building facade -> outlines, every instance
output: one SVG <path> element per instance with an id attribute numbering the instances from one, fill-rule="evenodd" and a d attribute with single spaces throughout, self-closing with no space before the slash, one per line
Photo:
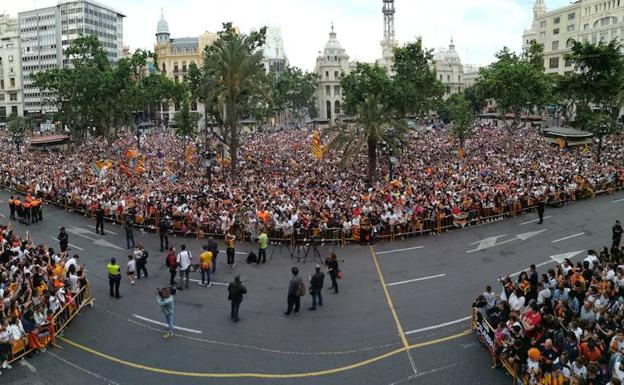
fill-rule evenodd
<path id="1" fill-rule="evenodd" d="M 444 98 L 446 98 L 452 94 L 461 92 L 465 89 L 464 76 L 464 71 L 459 54 L 455 51 L 455 46 L 452 39 L 448 49 L 442 48 L 435 50 L 433 60 L 438 80 L 442 82 L 447 88 Z"/>
<path id="2" fill-rule="evenodd" d="M 177 83 L 185 80 L 188 74 L 189 66 L 193 63 L 199 67 L 203 66 L 203 54 L 206 47 L 214 43 L 219 36 L 215 33 L 206 32 L 197 37 L 193 37 L 171 38 L 168 24 L 161 13 L 161 18 L 157 24 L 156 41 L 154 51 L 157 54 L 158 60 L 159 71 Z M 176 112 L 180 108 L 179 104 L 169 106 L 161 106 L 160 117 L 165 124 L 169 124 L 173 119 Z M 204 112 L 203 105 L 192 102 L 190 110 L 201 113 L 201 118 L 197 125 L 203 127 Z"/>
<path id="3" fill-rule="evenodd" d="M 43 114 L 54 111 L 55 107 L 51 100 L 54 95 L 40 90 L 33 85 L 32 75 L 40 71 L 68 66 L 70 62 L 64 57 L 64 52 L 75 39 L 81 35 L 95 35 L 101 43 L 104 51 L 111 62 L 116 63 L 123 55 L 123 21 L 124 15 L 115 10 L 92 1 L 76 1 L 62 2 L 57 5 L 19 13 L 18 18 L 21 57 L 24 110 L 26 114 L 35 115 Z"/>
<path id="4" fill-rule="evenodd" d="M 348 74 L 356 64 L 349 62 L 349 56 L 345 50 L 337 39 L 337 35 L 332 24 L 329 39 L 325 45 L 323 52 L 320 52 L 316 60 L 315 72 L 318 77 L 317 97 L 318 105 L 319 119 L 328 119 L 332 125 L 337 118 L 342 117 L 342 92 L 340 82 L 341 78 L 344 74 Z"/>
<path id="5" fill-rule="evenodd" d="M 288 60 L 284 48 L 284 44 L 280 27 L 274 26 L 267 27 L 265 44 L 261 48 L 263 52 L 263 58 L 262 62 L 267 72 L 274 71 L 276 75 L 285 70 L 288 65 Z"/>
<path id="6" fill-rule="evenodd" d="M 0 15 L 0 122 L 6 122 L 8 117 L 12 114 L 23 116 L 23 93 L 22 89 L 20 52 L 19 45 L 19 36 L 17 19 L 9 17 L 8 15 Z"/>
<path id="7" fill-rule="evenodd" d="M 544 48 L 545 69 L 547 73 L 565 74 L 573 70 L 572 64 L 564 58 L 570 51 L 574 41 L 590 42 L 594 44 L 601 42 L 607 43 L 614 39 L 621 41 L 624 37 L 624 0 L 578 0 L 566 6 L 548 11 L 544 0 L 535 0 L 533 11 L 533 21 L 531 27 L 524 32 L 522 41 L 524 51 L 530 46 L 532 41 L 542 44 Z"/>

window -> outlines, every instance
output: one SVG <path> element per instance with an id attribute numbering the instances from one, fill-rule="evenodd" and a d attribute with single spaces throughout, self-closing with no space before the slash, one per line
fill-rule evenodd
<path id="1" fill-rule="evenodd" d="M 557 29 L 553 29 L 553 35 L 558 35 L 560 31 L 559 28 L 555 28 Z"/>
<path id="2" fill-rule="evenodd" d="M 163 73 L 167 72 L 166 71 L 166 67 L 165 63 L 162 63 L 161 68 Z"/>
<path id="3" fill-rule="evenodd" d="M 16 106 L 11 106 L 11 110 L 12 114 L 13 114 L 17 115 L 18 113 L 18 107 Z"/>
<path id="4" fill-rule="evenodd" d="M 554 51 L 559 49 L 559 41 L 557 40 L 553 41 L 552 40 L 552 45 L 551 49 Z"/>
<path id="5" fill-rule="evenodd" d="M 334 87 L 334 95 L 336 96 L 340 96 L 340 86 L 336 85 Z"/>
<path id="6" fill-rule="evenodd" d="M 182 66 L 182 72 L 186 72 L 187 70 L 187 68 L 186 63 L 183 63 Z"/>
<path id="7" fill-rule="evenodd" d="M 17 93 L 15 92 L 10 92 L 9 95 L 9 100 L 12 101 L 17 101 Z"/>
<path id="8" fill-rule="evenodd" d="M 11 62 L 13 62 L 13 55 L 9 55 L 8 57 L 8 61 Z"/>
<path id="9" fill-rule="evenodd" d="M 575 13 L 571 13 L 569 14 L 568 15 L 568 19 L 569 21 L 574 20 L 575 20 Z"/>
<path id="10" fill-rule="evenodd" d="M 334 79 L 338 80 L 339 78 L 339 73 L 338 71 L 334 71 Z"/>
<path id="11" fill-rule="evenodd" d="M 451 75 L 447 75 L 447 82 L 450 82 L 451 80 Z"/>
<path id="12" fill-rule="evenodd" d="M 197 103 L 196 101 L 192 101 L 191 104 L 191 110 L 193 111 L 197 111 Z"/>
<path id="13" fill-rule="evenodd" d="M 0 102 L 4 101 L 5 100 L 5 96 L 4 93 L 0 93 Z"/>
<path id="14" fill-rule="evenodd" d="M 559 59 L 558 57 L 554 57 L 549 59 L 549 68 L 558 68 L 559 66 Z"/>
<path id="15" fill-rule="evenodd" d="M 547 22 L 545 21 L 541 21 L 540 24 L 540 28 L 546 28 L 547 24 Z"/>
<path id="16" fill-rule="evenodd" d="M 443 80 L 443 76 L 441 73 L 439 76 L 439 80 L 442 81 Z"/>
<path id="17" fill-rule="evenodd" d="M 174 82 L 177 83 L 179 82 L 179 78 L 178 75 L 175 75 L 174 78 Z"/>
<path id="18" fill-rule="evenodd" d="M 568 39 L 566 42 L 566 48 L 571 48 L 574 44 L 574 39 Z"/>
<path id="19" fill-rule="evenodd" d="M 557 17 L 553 19 L 553 24 L 559 24 L 560 22 L 560 17 Z"/>
<path id="20" fill-rule="evenodd" d="M 340 114 L 341 110 L 340 101 L 336 100 L 334 104 L 334 110 L 335 114 Z"/>
<path id="21" fill-rule="evenodd" d="M 10 78 L 10 87 L 13 87 L 11 88 L 15 87 L 15 78 Z"/>
<path id="22" fill-rule="evenodd" d="M 565 63 L 564 61 L 565 67 L 570 67 L 572 64 L 571 60 L 569 59 L 565 59 Z"/>
<path id="23" fill-rule="evenodd" d="M 575 29 L 575 25 L 573 24 L 571 24 L 567 26 L 567 32 L 573 32 Z"/>
<path id="24" fill-rule="evenodd" d="M 326 96 L 331 96 L 331 90 L 329 85 L 326 85 L 325 92 Z"/>
<path id="25" fill-rule="evenodd" d="M 0 79 L 0 89 L 4 89 L 4 80 L 2 79 Z"/>
<path id="26" fill-rule="evenodd" d="M 6 118 L 6 107 L 2 106 L 1 108 L 0 106 L 0 117 Z"/>
<path id="27" fill-rule="evenodd" d="M 327 71 L 325 72 L 326 78 L 328 81 L 329 79 L 329 71 Z"/>
<path id="28" fill-rule="evenodd" d="M 590 27 L 589 24 L 584 24 L 583 29 L 585 31 L 587 31 L 589 28 Z"/>
<path id="29" fill-rule="evenodd" d="M 540 34 L 540 38 L 545 38 L 546 34 L 546 33 L 545 31 L 541 31 Z"/>

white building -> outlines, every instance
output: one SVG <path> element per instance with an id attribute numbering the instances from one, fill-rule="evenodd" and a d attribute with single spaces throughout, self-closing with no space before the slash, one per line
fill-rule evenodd
<path id="1" fill-rule="evenodd" d="M 544 0 L 535 0 L 533 10 L 533 21 L 531 27 L 523 33 L 523 49 L 527 49 L 533 41 L 543 45 L 544 49 L 545 68 L 547 73 L 553 73 L 564 74 L 573 70 L 571 63 L 565 59 L 565 54 L 569 53 L 573 42 L 578 41 L 597 43 L 601 41 L 607 43 L 616 38 L 621 41 L 624 37 L 624 0 L 577 0 L 566 6 L 548 11 Z"/>
<path id="2" fill-rule="evenodd" d="M 317 94 L 319 118 L 323 119 L 327 119 L 333 124 L 336 118 L 341 116 L 342 112 L 342 92 L 340 82 L 342 74 L 348 74 L 355 65 L 355 63 L 349 62 L 349 56 L 341 45 L 337 39 L 337 35 L 332 24 L 329 39 L 325 45 L 323 52 L 319 52 L 316 62 L 315 72 L 318 76 L 318 83 Z"/>
<path id="3" fill-rule="evenodd" d="M 460 57 L 456 51 L 452 38 L 448 49 L 440 48 L 435 50 L 433 60 L 438 80 L 442 82 L 447 88 L 447 92 L 445 94 L 445 98 L 452 94 L 461 92 L 465 89 L 464 78 L 464 72 Z"/>
<path id="4" fill-rule="evenodd" d="M 288 61 L 284 49 L 284 44 L 280 27 L 274 26 L 267 27 L 266 36 L 266 41 L 262 48 L 263 54 L 263 58 L 262 62 L 267 72 L 273 70 L 277 73 L 281 72 L 287 67 Z"/>
<path id="5" fill-rule="evenodd" d="M 17 19 L 9 17 L 8 15 L 0 15 L 0 122 L 5 122 L 10 114 L 23 115 L 22 87 L 19 42 L 19 36 L 17 24 Z"/>
<path id="6" fill-rule="evenodd" d="M 50 99 L 54 96 L 47 92 L 42 92 L 37 88 L 33 86 L 31 75 L 40 71 L 69 65 L 63 53 L 69 46 L 71 42 L 81 35 L 96 35 L 101 43 L 110 61 L 114 63 L 123 56 L 123 21 L 124 15 L 111 8 L 92 1 L 79 0 L 63 2 L 54 6 L 18 13 L 21 50 L 22 80 L 24 91 L 24 111 L 28 114 L 37 115 L 56 110 Z"/>
<path id="7" fill-rule="evenodd" d="M 464 64 L 463 67 L 463 83 L 464 89 L 470 87 L 474 86 L 479 76 L 479 71 L 481 67 L 477 65 L 471 64 Z"/>

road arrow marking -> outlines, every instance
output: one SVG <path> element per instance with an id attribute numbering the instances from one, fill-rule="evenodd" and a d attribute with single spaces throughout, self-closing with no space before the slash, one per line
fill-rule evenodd
<path id="1" fill-rule="evenodd" d="M 512 238 L 498 242 L 498 239 L 507 236 L 507 234 L 490 237 L 484 239 L 480 241 L 469 244 L 472 245 L 478 244 L 477 248 L 467 251 L 467 253 L 471 253 L 479 251 L 493 247 L 502 245 L 516 240 L 520 240 L 525 241 L 543 232 L 548 231 L 545 229 L 541 230 L 518 234 L 513 238 Z"/>
<path id="2" fill-rule="evenodd" d="M 581 236 L 585 234 L 585 232 L 580 232 L 582 233 L 579 233 L 565 237 L 551 241 L 551 243 L 558 243 L 558 242 L 573 238 Z"/>
<path id="3" fill-rule="evenodd" d="M 107 241 L 102 239 L 100 239 L 93 242 L 93 244 L 101 246 L 111 248 L 119 250 L 127 250 L 123 248 L 122 248 Z"/>
<path id="4" fill-rule="evenodd" d="M 567 258 L 572 258 L 581 253 L 585 252 L 585 250 L 577 250 L 579 251 L 575 251 L 556 255 L 550 256 L 551 260 L 552 260 L 560 264 Z"/>

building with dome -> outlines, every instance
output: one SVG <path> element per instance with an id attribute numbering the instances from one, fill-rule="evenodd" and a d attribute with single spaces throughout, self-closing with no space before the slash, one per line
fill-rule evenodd
<path id="1" fill-rule="evenodd" d="M 452 38 L 448 49 L 442 48 L 435 50 L 433 60 L 438 80 L 448 87 L 444 97 L 446 98 L 452 94 L 461 92 L 465 89 L 464 72 L 460 57 L 456 50 Z"/>
<path id="2" fill-rule="evenodd" d="M 193 63 L 200 67 L 203 65 L 203 53 L 206 47 L 213 43 L 218 37 L 217 33 L 206 32 L 196 37 L 191 37 L 171 38 L 168 22 L 164 19 L 164 15 L 161 11 L 161 17 L 157 24 L 156 35 L 156 40 L 154 51 L 157 55 L 158 59 L 158 64 L 160 72 L 176 82 L 181 82 L 187 77 L 189 66 Z M 166 124 L 172 121 L 174 115 L 180 107 L 179 105 L 174 105 L 160 111 L 162 121 Z M 198 123 L 198 127 L 203 127 L 204 112 L 203 105 L 193 102 L 191 105 L 191 110 L 200 113 L 201 118 Z"/>
<path id="3" fill-rule="evenodd" d="M 349 56 L 345 50 L 337 39 L 337 35 L 332 24 L 329 39 L 325 45 L 324 50 L 320 52 L 316 60 L 315 72 L 318 77 L 317 97 L 319 118 L 328 120 L 333 124 L 338 117 L 342 116 L 342 92 L 340 82 L 341 76 L 349 73 L 351 69 L 355 67 L 355 63 L 349 61 Z"/>
<path id="4" fill-rule="evenodd" d="M 621 41 L 624 37 L 624 0 L 577 0 L 566 6 L 548 11 L 545 0 L 534 0 L 532 25 L 524 31 L 522 45 L 524 50 L 530 47 L 532 40 L 544 46 L 545 72 L 550 73 L 563 74 L 573 71 L 572 63 L 565 59 L 565 55 L 570 52 L 574 41 L 592 42 L 594 44 L 601 42 L 607 43 L 616 38 Z"/>

